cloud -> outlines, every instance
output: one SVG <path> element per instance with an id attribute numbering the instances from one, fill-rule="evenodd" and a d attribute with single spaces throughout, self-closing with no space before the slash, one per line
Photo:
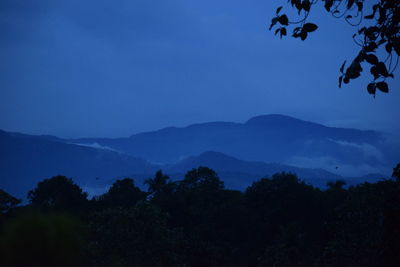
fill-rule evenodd
<path id="1" fill-rule="evenodd" d="M 374 158 L 381 162 L 384 162 L 384 157 L 382 153 L 379 149 L 374 146 L 370 144 L 365 143 L 359 144 L 343 141 L 334 140 L 330 140 L 342 146 L 352 147 L 355 148 L 360 149 L 365 160 L 371 159 L 371 158 L 375 159 Z"/>
<path id="2" fill-rule="evenodd" d="M 321 168 L 336 174 L 346 177 L 354 177 L 361 176 L 373 173 L 377 173 L 389 176 L 388 168 L 383 166 L 372 166 L 364 163 L 355 165 L 349 164 L 345 164 L 336 159 L 332 157 L 308 157 L 294 156 L 285 162 L 285 164 L 292 165 L 297 167 L 310 168 Z"/>
<path id="3" fill-rule="evenodd" d="M 71 143 L 69 144 L 73 144 L 75 145 L 89 147 L 97 149 L 107 150 L 120 153 L 124 153 L 122 152 L 107 146 L 103 146 L 101 145 L 96 142 L 92 143 Z"/>
<path id="4" fill-rule="evenodd" d="M 388 161 L 388 159 L 394 158 L 394 153 L 389 154 L 387 148 L 387 142 L 383 143 L 378 147 L 367 143 L 355 143 L 338 140 L 328 139 L 329 142 L 309 140 L 306 143 L 306 152 L 312 154 L 295 155 L 288 159 L 285 163 L 299 167 L 310 168 L 321 168 L 340 175 L 349 177 L 352 176 L 361 176 L 373 173 L 378 173 L 389 176 L 393 163 Z M 327 155 L 331 152 L 337 153 L 335 157 Z M 327 156 L 323 155 L 326 150 Z"/>

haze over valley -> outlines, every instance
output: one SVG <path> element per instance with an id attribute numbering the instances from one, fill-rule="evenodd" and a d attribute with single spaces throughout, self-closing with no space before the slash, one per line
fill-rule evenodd
<path id="1" fill-rule="evenodd" d="M 71 177 L 92 194 L 103 192 L 117 178 L 132 177 L 141 188 L 145 179 L 150 177 L 158 170 L 162 170 L 174 179 L 181 179 L 187 171 L 200 166 L 206 166 L 215 170 L 228 188 L 243 190 L 257 179 L 280 172 L 288 172 L 295 173 L 307 183 L 323 188 L 328 181 L 343 179 L 350 185 L 366 181 L 374 181 L 389 176 L 399 154 L 400 149 L 389 142 L 381 132 L 329 127 L 287 116 L 274 114 L 254 117 L 243 123 L 217 122 L 194 124 L 184 127 L 170 127 L 155 131 L 135 134 L 126 138 L 99 138 L 65 139 L 52 136 L 36 136 L 2 131 L 0 135 L 1 156 L 0 173 L 3 178 L 0 183 L 0 187 L 4 188 L 17 196 L 21 197 L 40 180 L 61 174 Z"/>

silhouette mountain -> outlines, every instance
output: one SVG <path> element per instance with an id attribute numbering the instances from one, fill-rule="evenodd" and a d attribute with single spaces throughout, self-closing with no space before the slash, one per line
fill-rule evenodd
<path id="1" fill-rule="evenodd" d="M 19 134 L 7 133 L 0 130 L 0 145 L 1 149 L 0 158 L 0 187 L 18 197 L 25 197 L 28 190 L 33 189 L 38 181 L 60 174 L 73 178 L 81 185 L 88 185 L 93 186 L 107 180 L 114 178 L 118 175 L 122 176 L 138 172 L 147 174 L 155 171 L 154 166 L 143 160 L 128 155 L 106 150 L 64 143 L 41 136 L 34 136 Z"/>
<path id="2" fill-rule="evenodd" d="M 91 138 L 68 140 L 72 142 L 89 144 L 96 143 L 138 157 L 146 159 L 152 162 L 168 164 L 175 163 L 188 156 L 197 155 L 207 151 L 217 151 L 241 159 L 251 161 L 276 162 L 293 165 L 300 167 L 315 167 L 324 168 L 334 171 L 336 166 L 344 166 L 338 170 L 347 175 L 360 175 L 369 172 L 388 172 L 393 167 L 400 156 L 399 152 L 386 153 L 387 147 L 384 136 L 379 132 L 342 128 L 329 127 L 319 124 L 305 121 L 282 115 L 265 115 L 252 118 L 245 123 L 215 122 L 195 124 L 180 128 L 171 127 L 155 131 L 136 134 L 128 138 Z"/>
<path id="3" fill-rule="evenodd" d="M 387 153 L 383 136 L 379 132 L 329 127 L 281 115 L 256 116 L 244 123 L 215 122 L 190 125 L 182 128 L 170 127 L 158 131 L 135 134 L 128 138 L 101 138 L 67 139 L 43 135 L 37 136 L 0 131 L 0 187 L 19 197 L 25 197 L 27 191 L 33 188 L 38 181 L 60 174 L 65 175 L 72 178 L 83 187 L 105 187 L 116 178 L 133 177 L 137 185 L 142 186 L 143 179 L 152 177 L 156 170 L 162 169 L 173 178 L 181 179 L 188 170 L 201 166 L 205 166 L 215 169 L 228 187 L 239 189 L 243 189 L 257 179 L 282 171 L 296 173 L 299 177 L 316 186 L 323 187 L 327 181 L 350 177 L 347 182 L 352 184 L 374 179 L 383 175 L 365 175 L 369 173 L 382 173 L 388 175 L 398 159 L 400 149 L 391 148 L 392 153 Z M 349 174 L 341 172 L 358 168 L 359 173 Z"/>
<path id="4" fill-rule="evenodd" d="M 216 171 L 227 187 L 237 189 L 244 189 L 257 179 L 268 176 L 271 176 L 276 173 L 285 172 L 295 173 L 304 180 L 309 183 L 319 187 L 325 187 L 327 181 L 332 181 L 345 178 L 322 169 L 312 169 L 300 168 L 282 164 L 258 162 L 247 161 L 238 159 L 219 152 L 208 151 L 196 156 L 191 156 L 176 163 L 163 168 L 163 171 L 172 175 L 172 177 L 182 177 L 189 170 L 202 166 L 206 166 Z"/>

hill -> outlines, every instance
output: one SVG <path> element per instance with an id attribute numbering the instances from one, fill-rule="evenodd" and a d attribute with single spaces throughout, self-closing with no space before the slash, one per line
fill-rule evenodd
<path id="1" fill-rule="evenodd" d="M 300 167 L 315 168 L 322 168 L 348 176 L 359 176 L 368 173 L 389 173 L 400 157 L 400 148 L 396 152 L 387 144 L 383 134 L 378 132 L 353 129 L 329 127 L 319 124 L 281 115 L 265 115 L 252 118 L 245 123 L 215 122 L 195 124 L 180 128 L 176 127 L 171 127 L 155 131 L 135 134 L 127 138 L 90 138 L 67 140 L 71 142 L 85 144 L 97 144 L 107 147 L 138 157 L 143 158 L 151 162 L 167 164 L 175 163 L 184 158 L 208 151 L 217 151 L 241 159 L 251 161 L 276 162 Z"/>

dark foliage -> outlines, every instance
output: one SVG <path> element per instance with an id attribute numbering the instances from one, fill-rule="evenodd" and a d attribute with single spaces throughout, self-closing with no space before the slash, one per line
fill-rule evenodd
<path id="1" fill-rule="evenodd" d="M 0 265 L 5 266 L 399 266 L 400 228 L 400 184 L 398 179 L 385 180 L 375 183 L 366 183 L 346 188 L 344 181 L 331 181 L 325 191 L 304 183 L 293 174 L 280 173 L 256 181 L 243 192 L 225 189 L 222 182 L 214 171 L 205 167 L 190 170 L 182 180 L 173 182 L 159 170 L 153 178 L 146 180 L 148 192 L 143 192 L 135 186 L 132 179 L 117 180 L 105 194 L 88 202 L 82 190 L 69 179 L 60 176 L 42 181 L 30 194 L 32 205 L 20 208 L 19 213 L 7 211 L 5 220 L 1 221 L 2 229 L 0 241 L 1 250 Z M 71 196 L 71 206 L 53 196 L 54 192 Z M 85 213 L 76 211 L 82 209 L 75 204 L 78 197 L 86 206 Z M 40 212 L 33 213 L 25 210 L 32 206 L 40 208 Z M 55 215 L 54 210 L 67 212 L 74 215 Z M 398 175 L 398 165 L 394 170 L 394 176 Z"/>
<path id="2" fill-rule="evenodd" d="M 385 80 L 388 78 L 394 78 L 394 71 L 397 67 L 400 54 L 400 1 L 396 0 L 375 0 L 371 1 L 359 0 L 324 0 L 320 1 L 306 0 L 288 0 L 292 6 L 302 17 L 299 21 L 291 22 L 286 14 L 281 14 L 282 6 L 276 10 L 276 16 L 271 20 L 270 30 L 277 25 L 281 25 L 275 30 L 275 34 L 279 33 L 281 38 L 287 35 L 287 27 L 291 24 L 298 25 L 293 30 L 292 37 L 299 38 L 304 41 L 310 33 L 315 31 L 319 28 L 316 24 L 307 22 L 308 17 L 314 5 L 322 3 L 326 11 L 336 18 L 342 18 L 351 25 L 358 28 L 353 37 L 354 42 L 360 47 L 359 53 L 349 65 L 345 69 L 346 60 L 340 68 L 341 75 L 339 78 L 339 88 L 343 83 L 347 84 L 352 79 L 358 78 L 363 70 L 362 63 L 371 65 L 370 70 L 373 80 L 368 84 L 367 89 L 368 93 L 375 95 L 377 90 L 385 93 L 389 93 L 389 87 Z M 366 12 L 368 6 L 371 6 L 370 14 Z"/>
<path id="3" fill-rule="evenodd" d="M 133 180 L 129 178 L 126 178 L 121 180 L 117 180 L 110 188 L 107 193 L 100 196 L 97 200 L 97 204 L 103 207 L 125 207 L 123 208 L 133 207 L 137 202 L 146 198 L 147 194 L 143 192 L 137 187 L 135 185 Z"/>
<path id="4" fill-rule="evenodd" d="M 0 237 L 0 266 L 21 267 L 32 267 L 55 266 L 66 267 L 81 266 L 83 263 L 82 258 L 82 252 L 85 247 L 84 236 L 84 228 L 74 217 L 64 214 L 48 214 L 31 211 L 27 211 L 6 221 L 1 230 Z"/>
<path id="5" fill-rule="evenodd" d="M 9 212 L 10 210 L 14 209 L 17 205 L 21 203 L 21 200 L 18 199 L 12 196 L 6 192 L 4 190 L 0 189 L 0 214 Z"/>
<path id="6" fill-rule="evenodd" d="M 167 216 L 156 207 L 147 203 L 142 203 L 133 207 L 127 208 L 118 207 L 106 209 L 91 213 L 87 219 L 90 236 L 86 252 L 87 254 L 86 264 L 90 266 L 167 266 L 179 262 L 179 242 L 179 231 L 167 228 Z"/>
<path id="7" fill-rule="evenodd" d="M 59 175 L 48 179 L 46 179 L 38 183 L 37 187 L 35 189 L 28 192 L 28 198 L 33 206 L 39 207 L 46 210 L 65 211 L 75 212 L 83 210 L 87 205 L 87 193 L 85 192 L 77 185 L 71 179 L 64 176 Z"/>

